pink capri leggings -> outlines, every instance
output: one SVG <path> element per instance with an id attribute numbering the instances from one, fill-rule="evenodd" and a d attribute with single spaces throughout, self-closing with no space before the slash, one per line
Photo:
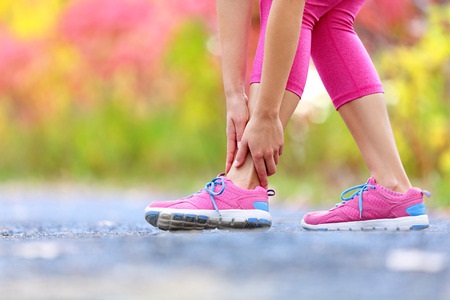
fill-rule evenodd
<path id="1" fill-rule="evenodd" d="M 366 95 L 383 92 L 382 86 L 379 77 L 367 52 L 354 30 L 353 25 L 356 16 L 365 0 L 307 0 L 306 2 L 299 44 L 287 84 L 286 89 L 301 97 L 305 86 L 309 63 L 311 57 L 325 87 L 331 98 L 336 109 L 348 102 Z M 265 30 L 272 0 L 260 0 L 261 18 L 261 31 L 253 68 L 251 83 L 260 82 L 264 52 Z"/>

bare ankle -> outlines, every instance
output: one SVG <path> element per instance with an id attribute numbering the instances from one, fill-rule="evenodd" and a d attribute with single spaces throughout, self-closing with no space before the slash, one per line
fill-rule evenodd
<path id="1" fill-rule="evenodd" d="M 253 161 L 249 155 L 246 160 L 242 166 L 238 168 L 232 166 L 230 170 L 226 176 L 237 186 L 241 188 L 246 189 L 252 190 L 256 187 L 261 185 L 253 164 Z"/>
<path id="2" fill-rule="evenodd" d="M 233 182 L 233 184 L 243 189 L 251 190 L 255 188 L 260 185 L 259 182 L 254 182 L 256 181 L 246 179 L 238 178 L 231 178 L 227 177 Z"/>
<path id="3" fill-rule="evenodd" d="M 233 169 L 226 175 L 233 183 L 233 184 L 241 188 L 250 190 L 260 185 L 260 183 L 257 177 L 251 172 L 246 172 L 243 170 L 237 169 Z"/>
<path id="4" fill-rule="evenodd" d="M 405 193 L 412 187 L 408 179 L 402 181 L 398 180 L 395 178 L 390 178 L 377 177 L 373 176 L 378 184 L 392 191 L 400 193 Z"/>

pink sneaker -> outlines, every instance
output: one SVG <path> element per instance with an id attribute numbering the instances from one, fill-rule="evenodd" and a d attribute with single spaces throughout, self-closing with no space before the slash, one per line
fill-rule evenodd
<path id="1" fill-rule="evenodd" d="M 163 230 L 209 229 L 226 227 L 229 228 L 258 228 L 271 226 L 271 217 L 269 212 L 268 197 L 274 195 L 273 190 L 267 190 L 261 187 L 257 187 L 253 190 L 248 190 L 237 187 L 226 177 L 220 175 L 210 182 L 206 184 L 205 188 L 194 194 L 188 197 L 173 201 L 160 201 L 151 203 L 145 210 L 145 218 L 150 224 Z"/>
<path id="2" fill-rule="evenodd" d="M 423 195 L 430 196 L 429 192 L 416 188 L 412 188 L 403 194 L 391 191 L 377 184 L 374 178 L 369 178 L 368 182 L 348 189 L 341 194 L 341 198 L 343 202 L 338 204 L 333 208 L 327 211 L 312 212 L 305 215 L 301 222 L 303 228 L 310 230 L 419 230 L 429 227 L 429 222 L 423 198 Z M 344 197 L 347 193 L 357 190 L 353 194 L 348 197 Z"/>

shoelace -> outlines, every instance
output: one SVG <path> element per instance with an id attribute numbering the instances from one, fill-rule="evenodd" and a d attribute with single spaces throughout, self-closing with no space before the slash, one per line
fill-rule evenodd
<path id="1" fill-rule="evenodd" d="M 225 189 L 225 182 L 223 177 L 219 177 L 215 178 L 206 184 L 204 190 L 209 193 L 211 201 L 215 209 L 221 218 L 221 215 L 216 203 L 214 197 L 219 195 L 222 194 Z M 221 189 L 217 192 L 215 192 L 215 188 L 217 185 L 221 185 Z"/>
<path id="2" fill-rule="evenodd" d="M 356 196 L 358 196 L 359 206 L 360 219 L 362 218 L 363 202 L 362 204 L 363 196 L 363 192 L 370 190 L 369 189 L 369 188 L 373 189 L 377 188 L 373 185 L 371 185 L 366 183 L 366 184 L 357 185 L 347 189 L 341 194 L 342 203 L 344 203 L 351 200 Z M 356 190 L 354 193 L 347 197 L 344 196 L 352 191 Z M 338 206 L 338 205 L 339 204 L 335 205 Z"/>

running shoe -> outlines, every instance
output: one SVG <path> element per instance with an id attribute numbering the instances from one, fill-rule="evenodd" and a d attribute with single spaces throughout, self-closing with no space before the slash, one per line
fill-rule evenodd
<path id="1" fill-rule="evenodd" d="M 271 227 L 271 216 L 269 212 L 268 196 L 274 195 L 274 191 L 265 189 L 259 186 L 252 190 L 243 189 L 233 184 L 231 180 L 220 174 L 210 182 L 206 184 L 204 188 L 198 192 L 188 197 L 173 201 L 159 201 L 151 203 L 145 210 L 145 218 L 148 223 L 163 230 L 180 230 L 203 229 L 226 228 L 242 228 L 246 229 L 267 227 Z"/>
<path id="2" fill-rule="evenodd" d="M 302 227 L 308 230 L 419 230 L 429 227 L 429 222 L 423 198 L 424 195 L 430 198 L 430 192 L 416 188 L 411 188 L 404 194 L 391 191 L 376 183 L 375 179 L 369 178 L 366 184 L 355 186 L 344 191 L 341 195 L 342 202 L 331 209 L 327 211 L 322 211 L 312 212 L 305 215 L 301 222 Z"/>

